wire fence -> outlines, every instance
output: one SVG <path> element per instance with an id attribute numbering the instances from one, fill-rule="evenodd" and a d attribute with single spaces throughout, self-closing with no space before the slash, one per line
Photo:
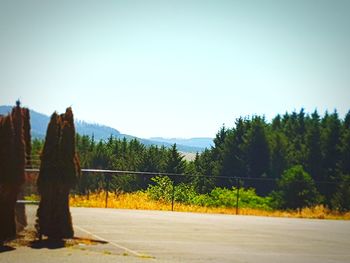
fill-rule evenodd
<path id="1" fill-rule="evenodd" d="M 168 173 L 133 171 L 94 169 L 81 169 L 81 173 L 76 188 L 72 190 L 72 193 L 80 195 L 86 195 L 88 199 L 91 192 L 99 192 L 103 191 L 105 194 L 105 207 L 108 208 L 109 196 L 110 192 L 120 193 L 121 192 L 132 192 L 140 190 L 146 190 L 148 187 L 156 184 L 152 178 L 157 177 L 168 177 L 171 181 L 171 196 L 170 200 L 171 210 L 174 212 L 176 199 L 175 195 L 176 187 L 182 184 L 189 185 L 196 185 L 196 191 L 200 194 L 207 194 L 216 187 L 226 188 L 234 190 L 236 195 L 235 206 L 236 214 L 239 214 L 239 209 L 240 193 L 242 188 L 246 189 L 253 188 L 259 196 L 266 196 L 277 188 L 278 181 L 277 178 L 255 178 L 232 176 L 221 176 L 195 175 Z M 26 182 L 23 188 L 23 195 L 26 196 L 34 194 L 38 195 L 36 187 L 36 180 L 40 169 L 34 168 L 28 168 L 26 171 Z M 315 184 L 322 194 L 332 193 L 336 190 L 337 182 L 316 181 Z"/>

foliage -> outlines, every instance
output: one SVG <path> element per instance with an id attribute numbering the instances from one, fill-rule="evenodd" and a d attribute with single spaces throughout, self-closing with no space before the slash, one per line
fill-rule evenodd
<path id="1" fill-rule="evenodd" d="M 266 125 L 264 119 L 259 117 L 254 117 L 251 123 L 251 127 L 248 132 L 247 137 L 247 161 L 249 169 L 249 176 L 254 177 L 261 177 L 269 173 L 270 163 L 270 146 L 267 138 L 266 131 Z"/>
<path id="2" fill-rule="evenodd" d="M 259 179 L 280 179 L 283 171 L 297 165 L 302 165 L 310 175 L 313 180 L 338 184 L 342 174 L 349 174 L 350 168 L 350 111 L 342 121 L 336 111 L 330 114 L 326 112 L 321 118 L 316 110 L 311 115 L 306 114 L 302 108 L 299 112 L 286 113 L 282 116 L 278 115 L 269 123 L 262 117 L 256 116 L 244 118 L 238 118 L 232 128 L 222 127 L 218 132 L 214 141 L 214 146 L 198 157 L 196 169 L 200 171 L 211 171 L 205 175 L 213 175 L 221 177 L 228 177 L 237 176 L 249 179 L 249 187 L 253 187 L 259 195 L 267 195 L 277 189 L 274 184 L 260 183 Z M 316 183 L 317 191 L 323 196 L 322 201 L 326 206 L 331 207 L 330 202 L 338 190 L 330 184 Z M 230 188 L 232 184 L 227 180 L 222 180 L 215 178 L 215 186 Z M 274 192 L 274 200 L 278 199 Z"/>
<path id="3" fill-rule="evenodd" d="M 218 187 L 214 189 L 208 194 L 199 194 L 195 191 L 195 187 L 190 184 L 181 183 L 174 187 L 174 200 L 182 203 L 210 207 L 236 207 L 237 197 L 237 189 L 233 187 L 232 189 L 220 188 Z M 160 200 L 171 203 L 173 191 L 173 182 L 168 176 L 158 176 L 151 179 L 155 184 L 148 187 L 147 191 L 146 191 L 150 198 L 154 200 Z M 263 197 L 257 196 L 254 189 L 248 189 L 240 188 L 239 190 L 238 207 L 261 209 L 268 210 L 272 209 L 270 208 L 271 197 Z"/>
<path id="4" fill-rule="evenodd" d="M 172 200 L 173 184 L 172 180 L 167 176 L 157 176 L 151 179 L 155 184 L 156 185 L 151 185 L 147 188 L 147 192 L 150 197 L 151 198 L 155 200 L 161 200 L 169 202 Z"/>
<path id="5" fill-rule="evenodd" d="M 172 207 L 171 203 L 160 200 L 151 199 L 146 192 L 140 191 L 130 193 L 120 193 L 116 194 L 112 192 L 109 193 L 108 208 L 138 209 L 149 210 L 158 210 L 169 211 Z M 321 205 L 318 206 L 303 209 L 299 212 L 292 210 L 288 211 L 274 210 L 265 210 L 241 207 L 239 210 L 239 215 L 269 216 L 276 217 L 314 218 L 323 219 L 343 219 L 350 220 L 350 212 L 346 213 L 339 213 L 328 209 Z M 71 195 L 70 200 L 71 206 L 82 207 L 98 207 L 105 208 L 105 200 L 106 194 L 103 192 L 96 192 L 89 195 Z M 236 214 L 236 208 L 226 207 L 212 207 L 182 203 L 176 202 L 174 208 L 176 211 L 187 212 L 212 213 L 229 214 Z"/>
<path id="6" fill-rule="evenodd" d="M 238 194 L 237 188 L 233 187 L 231 189 L 223 188 L 215 188 L 208 194 L 203 195 L 199 195 L 193 200 L 193 204 L 206 206 L 211 207 L 236 207 L 237 201 L 237 192 Z M 271 210 L 270 203 L 272 199 L 269 197 L 261 197 L 256 194 L 254 189 L 249 189 L 239 188 L 238 208 L 250 208 L 266 210 Z"/>
<path id="7" fill-rule="evenodd" d="M 342 175 L 350 173 L 350 111 L 342 121 L 336 112 L 330 114 L 326 112 L 322 118 L 316 110 L 311 114 L 306 114 L 302 108 L 301 111 L 277 115 L 269 124 L 264 117 L 258 116 L 238 118 L 232 127 L 221 127 L 214 139 L 214 146 L 197 155 L 194 161 L 184 161 L 175 144 L 170 148 L 142 145 L 137 139 L 118 139 L 111 137 L 106 141 L 95 142 L 94 137 L 76 135 L 76 143 L 82 167 L 108 169 L 154 172 L 159 174 L 166 173 L 180 173 L 186 176 L 171 176 L 176 185 L 183 183 L 193 186 L 196 192 L 202 194 L 208 194 L 216 187 L 231 189 L 233 185 L 229 178 L 240 177 L 245 181 L 245 188 L 254 188 L 257 194 L 261 196 L 268 196 L 273 191 L 277 190 L 276 180 L 280 179 L 284 171 L 296 165 L 302 165 L 314 181 L 318 192 L 322 195 L 322 203 L 330 209 Z M 129 176 L 125 179 L 111 178 L 110 191 L 125 192 L 147 188 L 152 182 L 149 178 L 142 176 L 136 177 Z M 98 177 L 94 174 L 87 174 L 83 175 L 75 191 L 79 193 L 86 193 L 104 188 L 106 184 L 103 179 Z M 278 198 L 274 192 L 275 203 Z M 319 182 L 331 182 L 329 184 Z"/>
<path id="8" fill-rule="evenodd" d="M 289 169 L 284 172 L 281 178 L 278 182 L 278 189 L 273 195 L 275 201 L 277 206 L 281 208 L 299 209 L 316 205 L 320 201 L 320 197 L 318 193 L 313 180 L 309 174 L 305 172 L 302 166 L 296 165 Z"/>
<path id="9" fill-rule="evenodd" d="M 193 199 L 197 194 L 193 185 L 182 183 L 175 185 L 173 181 L 167 176 L 157 176 L 150 179 L 154 182 L 154 185 L 149 185 L 146 191 L 150 198 L 156 200 L 161 200 L 167 202 L 171 202 L 174 197 L 174 201 L 186 203 L 192 203 Z"/>
<path id="10" fill-rule="evenodd" d="M 341 182 L 339 183 L 337 191 L 332 200 L 333 209 L 334 208 L 342 212 L 350 211 L 350 175 L 343 175 L 341 179 Z"/>

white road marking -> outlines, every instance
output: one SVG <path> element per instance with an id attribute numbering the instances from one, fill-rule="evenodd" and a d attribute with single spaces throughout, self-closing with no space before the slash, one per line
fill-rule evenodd
<path id="1" fill-rule="evenodd" d="M 142 254 L 138 253 L 138 252 L 123 246 L 116 243 L 112 241 L 107 240 L 95 234 L 94 234 L 87 230 L 81 227 L 75 225 L 74 227 L 96 238 L 100 240 L 108 243 L 120 249 L 122 249 L 138 257 L 143 257 L 146 255 Z"/>

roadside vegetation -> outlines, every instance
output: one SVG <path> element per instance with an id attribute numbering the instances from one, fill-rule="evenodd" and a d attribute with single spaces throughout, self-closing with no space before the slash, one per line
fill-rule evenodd
<path id="1" fill-rule="evenodd" d="M 76 135 L 77 150 L 82 168 L 107 169 L 126 171 L 153 172 L 159 174 L 158 178 L 145 175 L 118 174 L 106 177 L 102 174 L 83 173 L 73 191 L 74 197 L 71 201 L 72 205 L 96 206 L 104 207 L 103 194 L 107 188 L 110 193 L 108 207 L 151 209 L 155 208 L 168 210 L 173 199 L 177 211 L 232 211 L 226 213 L 235 213 L 239 188 L 238 206 L 240 214 L 289 215 L 300 217 L 331 218 L 347 218 L 350 210 L 350 112 L 341 120 L 336 111 L 332 113 L 327 112 L 321 117 L 316 110 L 311 115 L 301 111 L 278 115 L 269 122 L 260 116 L 238 118 L 232 128 L 221 127 L 214 139 L 214 146 L 197 154 L 193 161 L 185 160 L 174 145 L 170 148 L 143 145 L 136 139 L 122 139 L 111 137 L 107 140 L 96 142 L 93 137 Z M 33 140 L 33 158 L 41 154 L 42 142 L 38 140 Z M 119 200 L 129 199 L 131 206 Z"/>
<path id="2" fill-rule="evenodd" d="M 341 213 L 337 211 L 331 211 L 322 205 L 318 205 L 310 208 L 304 208 L 299 211 L 295 210 L 279 210 L 250 208 L 249 206 L 244 207 L 240 207 L 238 211 L 240 215 L 263 216 L 274 217 L 302 218 L 319 219 L 333 219 L 350 220 L 350 212 L 345 213 Z M 163 200 L 154 200 L 145 191 L 138 191 L 138 192 L 115 194 L 114 192 L 109 192 L 108 208 L 131 209 L 152 210 L 171 211 L 171 203 Z M 183 202 L 176 201 L 174 205 L 174 210 L 178 212 L 212 213 L 235 215 L 237 210 L 233 207 L 215 206 L 206 206 L 181 203 Z M 72 195 L 70 199 L 70 205 L 77 207 L 92 207 L 105 208 L 105 197 L 106 195 L 103 191 L 98 193 L 90 194 L 89 198 L 85 195 Z"/>

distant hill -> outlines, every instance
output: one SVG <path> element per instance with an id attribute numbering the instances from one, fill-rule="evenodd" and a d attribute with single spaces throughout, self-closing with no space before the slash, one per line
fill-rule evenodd
<path id="1" fill-rule="evenodd" d="M 93 133 L 96 140 L 106 139 L 112 135 L 118 137 L 122 134 L 117 130 L 107 126 L 96 124 L 91 124 L 84 121 L 77 120 L 75 123 L 76 132 L 82 135 L 87 135 L 91 136 Z M 33 138 L 38 138 L 42 139 L 45 138 L 46 131 L 50 118 L 49 116 L 42 114 L 32 110 L 30 110 L 31 132 Z M 0 114 L 6 114 L 12 110 L 12 106 L 0 106 Z"/>
<path id="2" fill-rule="evenodd" d="M 140 138 L 131 135 L 123 134 L 118 130 L 108 126 L 97 124 L 88 123 L 80 120 L 76 120 L 75 123 L 76 132 L 82 135 L 87 135 L 91 136 L 94 135 L 95 140 L 106 140 L 112 135 L 113 137 L 122 139 L 123 138 L 131 139 L 136 138 L 142 143 L 146 145 L 153 145 L 169 147 L 175 143 L 176 143 L 179 151 L 184 152 L 193 153 L 198 152 L 202 152 L 206 147 L 210 147 L 213 139 L 207 138 L 179 139 L 165 139 L 157 136 L 158 140 L 156 138 L 146 139 Z M 37 112 L 33 110 L 30 110 L 31 132 L 33 138 L 45 139 L 46 130 L 50 119 L 50 117 L 44 114 Z M 0 106 L 0 114 L 6 114 L 12 110 L 12 106 Z"/>
<path id="3" fill-rule="evenodd" d="M 209 138 L 205 137 L 197 138 L 184 139 L 178 138 L 168 138 L 156 137 L 152 137 L 151 140 L 161 142 L 172 144 L 176 143 L 177 145 L 181 145 L 194 147 L 203 148 L 209 148 L 214 145 L 213 142 L 213 138 Z"/>

